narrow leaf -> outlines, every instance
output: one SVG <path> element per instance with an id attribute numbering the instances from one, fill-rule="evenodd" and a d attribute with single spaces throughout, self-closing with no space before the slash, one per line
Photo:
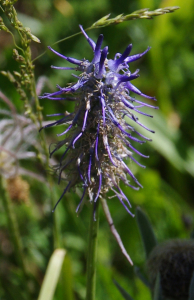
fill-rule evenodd
<path id="1" fill-rule="evenodd" d="M 160 281 L 160 275 L 158 272 L 155 285 L 154 290 L 154 295 L 153 300 L 162 300 L 161 288 Z"/>
<path id="2" fill-rule="evenodd" d="M 56 249 L 53 253 L 49 261 L 45 276 L 43 281 L 41 289 L 39 295 L 38 300 L 52 300 L 54 295 L 55 291 L 58 281 L 61 270 L 63 263 L 64 257 L 66 253 L 67 252 L 63 249 Z"/>
<path id="3" fill-rule="evenodd" d="M 157 241 L 151 224 L 146 214 L 138 207 L 136 210 L 137 223 L 141 236 L 143 242 L 144 248 L 146 255 L 147 259 L 152 249 L 157 245 Z"/>
<path id="4" fill-rule="evenodd" d="M 150 284 L 148 280 L 141 272 L 139 267 L 135 266 L 134 269 L 134 271 L 138 278 L 149 288 L 150 288 Z"/>
<path id="5" fill-rule="evenodd" d="M 118 289 L 125 300 L 133 300 L 133 298 L 120 286 L 116 280 L 113 280 L 113 281 L 117 288 Z"/>

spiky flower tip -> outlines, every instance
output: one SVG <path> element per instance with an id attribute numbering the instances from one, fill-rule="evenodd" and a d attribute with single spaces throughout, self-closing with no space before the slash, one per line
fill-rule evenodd
<path id="1" fill-rule="evenodd" d="M 63 192 L 54 209 L 67 191 L 76 186 L 82 186 L 83 192 L 81 199 L 76 211 L 78 212 L 84 201 L 86 193 L 88 194 L 90 201 L 96 203 L 99 198 L 111 189 L 124 207 L 128 213 L 132 215 L 129 209 L 132 206 L 120 187 L 119 182 L 122 181 L 128 186 L 136 190 L 142 187 L 124 160 L 128 158 L 143 167 L 133 156 L 133 152 L 143 157 L 147 157 L 134 148 L 132 142 L 141 144 L 150 139 L 135 130 L 133 126 L 126 121 L 126 117 L 140 126 L 151 132 L 154 132 L 142 124 L 136 115 L 136 113 L 151 117 L 153 117 L 139 110 L 143 107 L 158 108 L 149 104 L 140 101 L 130 95 L 131 92 L 149 99 L 156 100 L 155 98 L 145 95 L 130 82 L 137 78 L 139 70 L 131 73 L 129 69 L 129 63 L 139 59 L 148 52 L 150 48 L 140 54 L 129 56 L 132 48 L 132 43 L 127 47 L 123 54 L 117 53 L 113 59 L 107 59 L 108 47 L 101 48 L 103 40 L 103 34 L 100 35 L 96 43 L 89 37 L 80 24 L 80 29 L 87 40 L 94 53 L 93 61 L 84 60 L 79 60 L 65 56 L 48 47 L 53 52 L 60 57 L 75 65 L 75 68 L 51 66 L 53 68 L 63 70 L 73 70 L 82 72 L 79 76 L 73 75 L 78 79 L 77 83 L 64 87 L 57 86 L 58 91 L 44 94 L 41 99 L 75 101 L 75 108 L 73 113 L 62 113 L 50 115 L 51 117 L 60 116 L 62 117 L 58 120 L 42 128 L 45 128 L 63 124 L 67 125 L 64 131 L 57 136 L 65 136 L 50 153 L 51 157 L 59 148 L 64 147 L 64 152 L 61 157 L 60 162 L 56 169 L 60 183 L 63 170 L 65 178 L 68 183 Z M 127 175 L 133 179 L 135 186 L 130 184 Z M 142 140 L 132 135 L 137 134 Z"/>

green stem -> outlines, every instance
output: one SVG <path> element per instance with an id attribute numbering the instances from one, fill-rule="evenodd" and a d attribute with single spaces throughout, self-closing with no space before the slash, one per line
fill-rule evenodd
<path id="1" fill-rule="evenodd" d="M 86 300 L 95 300 L 96 279 L 96 271 L 97 251 L 97 238 L 99 219 L 99 206 L 97 202 L 96 213 L 96 220 L 94 220 L 93 212 L 94 208 L 94 203 L 91 208 L 91 212 L 89 230 L 88 250 L 87 257 L 87 276 L 86 295 Z"/>
<path id="2" fill-rule="evenodd" d="M 60 236 L 60 223 L 58 215 L 58 210 L 56 210 L 56 211 L 52 213 L 53 223 L 52 221 L 53 231 L 53 248 L 56 249 L 62 247 L 62 242 Z M 49 175 L 48 174 L 49 187 L 50 191 L 51 203 L 52 209 L 53 209 L 55 205 L 57 200 L 56 197 L 57 194 L 55 186 L 54 186 L 52 177 Z"/>
<path id="3" fill-rule="evenodd" d="M 50 45 L 53 46 L 67 40 L 72 38 L 78 35 L 82 34 L 81 30 L 80 32 L 74 34 L 69 36 L 57 41 L 58 42 L 56 42 Z M 31 61 L 34 63 L 34 61 L 35 61 L 41 57 L 45 54 L 46 54 L 47 50 L 45 51 Z M 95 27 L 87 27 L 89 28 L 85 29 L 85 31 L 88 31 L 92 29 L 95 29 Z"/>
<path id="4" fill-rule="evenodd" d="M 21 269 L 23 273 L 24 279 L 24 285 L 26 285 L 26 292 L 28 296 L 28 299 L 30 299 L 29 293 L 29 289 L 27 283 L 27 278 L 29 278 L 29 275 L 26 269 L 22 247 L 22 244 L 20 236 L 19 231 L 17 220 L 15 216 L 12 203 L 10 198 L 6 189 L 6 185 L 5 181 L 1 175 L 0 178 L 0 185 L 1 197 L 3 201 L 3 204 L 7 218 L 10 235 L 11 238 L 14 246 L 16 257 L 18 264 Z"/>

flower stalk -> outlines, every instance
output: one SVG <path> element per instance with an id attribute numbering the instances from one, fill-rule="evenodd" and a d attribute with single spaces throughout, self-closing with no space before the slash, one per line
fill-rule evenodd
<path id="1" fill-rule="evenodd" d="M 138 19 L 153 19 L 153 17 L 159 16 L 167 13 L 171 13 L 175 11 L 180 8 L 177 6 L 170 6 L 168 7 L 160 8 L 153 11 L 149 11 L 149 8 L 146 8 L 135 11 L 132 13 L 127 15 L 121 14 L 113 18 L 111 18 L 109 19 L 110 14 L 107 15 L 103 17 L 92 25 L 91 28 L 95 28 L 104 27 L 114 24 L 118 24 L 123 22 Z"/>
<path id="2" fill-rule="evenodd" d="M 96 280 L 96 271 L 97 251 L 97 241 L 99 222 L 99 207 L 98 202 L 96 206 L 94 202 L 91 206 L 90 216 L 89 235 L 88 243 L 87 262 L 87 275 L 86 296 L 86 300 L 95 300 Z M 94 209 L 95 211 L 95 219 L 94 216 Z"/>

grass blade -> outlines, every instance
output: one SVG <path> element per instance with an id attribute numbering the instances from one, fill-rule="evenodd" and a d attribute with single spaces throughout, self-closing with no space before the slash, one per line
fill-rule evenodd
<path id="1" fill-rule="evenodd" d="M 153 300 L 162 300 L 161 288 L 160 281 L 160 275 L 158 272 L 155 285 L 154 292 Z"/>
<path id="2" fill-rule="evenodd" d="M 133 300 L 133 298 L 120 286 L 116 280 L 113 280 L 113 281 L 117 288 L 118 289 L 125 300 Z"/>
<path id="3" fill-rule="evenodd" d="M 136 214 L 138 227 L 140 232 L 144 247 L 147 259 L 152 249 L 157 245 L 157 241 L 151 224 L 146 214 L 138 207 L 136 210 Z"/>
<path id="4" fill-rule="evenodd" d="M 39 295 L 38 300 L 52 300 L 54 295 L 55 291 L 59 278 L 64 259 L 66 252 L 64 249 L 56 249 L 53 253 L 49 261 L 45 276 L 43 281 L 41 289 Z"/>

